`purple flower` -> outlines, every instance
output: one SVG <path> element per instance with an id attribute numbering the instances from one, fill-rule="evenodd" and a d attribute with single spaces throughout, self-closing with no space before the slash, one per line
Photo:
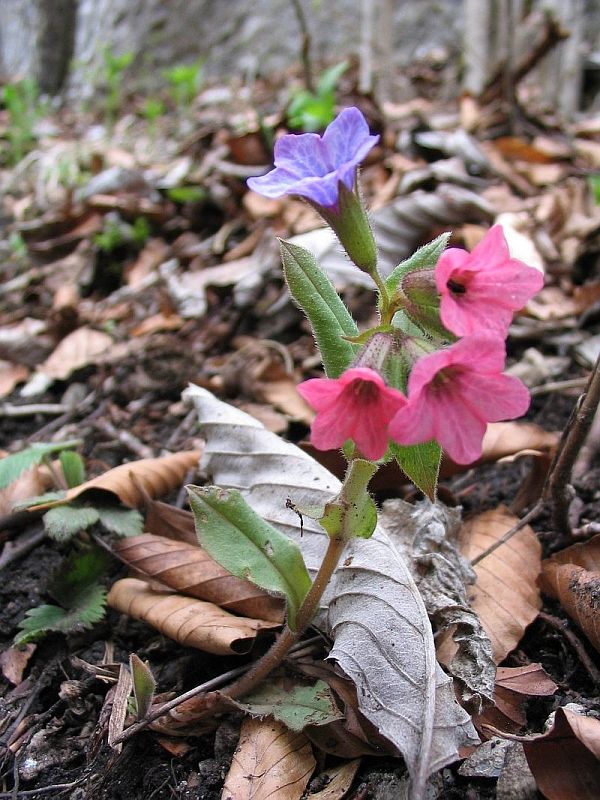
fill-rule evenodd
<path id="1" fill-rule="evenodd" d="M 313 133 L 285 135 L 276 142 L 274 153 L 275 168 L 265 175 L 248 179 L 248 186 L 258 193 L 270 198 L 277 198 L 289 194 L 301 196 L 324 208 L 337 209 L 340 181 L 349 191 L 353 191 L 357 166 L 379 140 L 379 136 L 370 135 L 367 122 L 358 108 L 352 106 L 342 111 L 327 128 L 322 136 Z"/>

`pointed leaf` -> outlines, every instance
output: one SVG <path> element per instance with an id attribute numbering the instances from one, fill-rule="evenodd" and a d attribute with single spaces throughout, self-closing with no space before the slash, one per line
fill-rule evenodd
<path id="1" fill-rule="evenodd" d="M 66 450 L 60 452 L 59 458 L 63 474 L 68 487 L 72 488 L 77 486 L 85 481 L 85 466 L 82 458 L 77 452 Z"/>
<path id="2" fill-rule="evenodd" d="M 434 441 L 430 441 L 418 445 L 404 446 L 394 443 L 390 443 L 389 447 L 399 466 L 411 481 L 428 497 L 433 501 L 435 500 L 442 450 L 438 443 Z"/>
<path id="3" fill-rule="evenodd" d="M 271 682 L 264 684 L 251 693 L 244 696 L 241 701 L 236 701 L 235 705 L 253 716 L 262 717 L 269 715 L 282 722 L 292 731 L 299 732 L 309 725 L 324 725 L 334 721 L 343 719 L 343 715 L 338 708 L 332 693 L 325 682 L 319 680 L 312 686 L 297 685 L 290 688 Z"/>
<path id="4" fill-rule="evenodd" d="M 281 247 L 284 275 L 292 297 L 308 317 L 328 377 L 335 378 L 347 369 L 358 348 L 342 338 L 342 336 L 356 337 L 359 333 L 355 322 L 330 281 L 320 267 L 312 254 L 300 246 L 282 240 Z"/>
<path id="5" fill-rule="evenodd" d="M 152 703 L 156 686 L 156 681 L 147 662 L 143 662 L 136 654 L 130 654 L 130 670 L 133 682 L 133 689 L 136 702 L 137 718 L 139 720 L 145 717 Z"/>
<path id="6" fill-rule="evenodd" d="M 311 581 L 298 546 L 255 513 L 237 490 L 224 490 L 217 487 L 200 487 L 188 486 L 190 505 L 195 516 L 196 528 L 200 542 L 211 556 L 234 576 L 248 580 L 266 591 L 285 596 L 288 606 L 288 624 L 294 630 L 295 616 L 311 585 Z"/>

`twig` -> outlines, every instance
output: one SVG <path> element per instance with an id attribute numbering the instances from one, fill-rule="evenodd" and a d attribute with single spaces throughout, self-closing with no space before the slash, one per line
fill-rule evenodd
<path id="1" fill-rule="evenodd" d="M 153 449 L 143 443 L 136 437 L 128 431 L 118 430 L 109 420 L 103 419 L 93 421 L 93 425 L 108 436 L 116 439 L 135 454 L 141 458 L 154 458 L 154 453 Z"/>
<path id="2" fill-rule="evenodd" d="M 570 534 L 570 526 L 568 515 L 570 500 L 571 482 L 573 466 L 591 428 L 600 400 L 600 355 L 597 360 L 585 391 L 574 408 L 560 443 L 554 460 L 550 468 L 548 477 L 541 499 L 551 503 L 552 511 L 553 528 L 564 534 Z"/>
<path id="3" fill-rule="evenodd" d="M 23 556 L 38 545 L 46 536 L 46 532 L 44 528 L 38 528 L 14 542 L 6 542 L 0 556 L 0 571 L 14 561 Z"/>
<path id="4" fill-rule="evenodd" d="M 307 91 L 314 92 L 314 86 L 311 61 L 311 40 L 305 13 L 300 0 L 291 0 L 302 35 L 301 57 L 303 66 L 304 79 Z"/>
<path id="5" fill-rule="evenodd" d="M 543 504 L 539 501 L 521 520 L 510 529 L 499 539 L 472 560 L 470 565 L 474 566 L 484 559 L 501 546 L 510 540 L 513 536 L 530 522 L 536 519 L 543 509 Z"/>
<path id="6" fill-rule="evenodd" d="M 583 389 L 587 384 L 590 377 L 581 377 L 572 379 L 560 381 L 553 381 L 531 388 L 529 393 L 533 396 L 537 396 L 548 393 L 565 391 L 572 389 Z"/>
<path id="7" fill-rule="evenodd" d="M 21 417 L 39 415 L 37 414 L 51 416 L 65 414 L 73 410 L 72 406 L 65 404 L 41 403 L 36 404 L 14 405 L 7 403 L 0 404 L 0 417 Z"/>
<path id="8" fill-rule="evenodd" d="M 567 639 L 576 652 L 581 663 L 586 670 L 594 685 L 596 686 L 600 685 L 600 671 L 591 660 L 580 640 L 572 630 L 568 626 L 569 623 L 540 610 L 538 617 L 556 629 Z"/>
<path id="9" fill-rule="evenodd" d="M 19 790 L 15 796 L 14 792 L 0 792 L 0 800 L 14 800 L 14 798 L 27 797 L 32 797 L 43 794 L 47 794 L 52 792 L 70 789 L 83 783 L 88 778 L 86 777 L 69 783 L 48 785 L 48 786 L 33 789 Z"/>

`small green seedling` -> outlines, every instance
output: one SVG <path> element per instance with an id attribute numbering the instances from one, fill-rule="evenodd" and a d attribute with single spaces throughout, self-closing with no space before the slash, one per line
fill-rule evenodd
<path id="1" fill-rule="evenodd" d="M 342 75 L 348 68 L 348 62 L 344 61 L 331 67 L 322 73 L 318 81 L 316 91 L 301 90 L 294 93 L 288 106 L 287 117 L 289 126 L 293 129 L 308 132 L 320 131 L 326 127 L 333 119 L 335 115 L 335 96 L 338 83 Z"/>
<path id="2" fill-rule="evenodd" d="M 170 86 L 171 93 L 179 112 L 183 114 L 193 101 L 198 91 L 202 81 L 202 70 L 203 60 L 198 60 L 190 64 L 177 65 L 167 70 L 163 73 Z"/>
<path id="3" fill-rule="evenodd" d="M 103 52 L 104 67 L 105 71 L 104 77 L 107 91 L 105 103 L 105 108 L 107 123 L 112 127 L 122 103 L 123 83 L 123 74 L 133 61 L 135 55 L 131 52 L 126 52 L 116 56 L 108 47 Z"/>
<path id="4" fill-rule="evenodd" d="M 2 91 L 1 96 L 2 101 L 8 112 L 9 124 L 6 134 L 8 142 L 8 162 L 15 165 L 23 158 L 36 142 L 35 125 L 42 113 L 42 107 L 39 101 L 39 90 L 35 79 L 28 78 L 5 86 Z"/>
<path id="5" fill-rule="evenodd" d="M 165 105 L 161 99 L 152 97 L 147 98 L 141 110 L 144 117 L 148 125 L 148 134 L 153 141 L 156 137 L 157 120 L 164 115 L 166 110 Z"/>

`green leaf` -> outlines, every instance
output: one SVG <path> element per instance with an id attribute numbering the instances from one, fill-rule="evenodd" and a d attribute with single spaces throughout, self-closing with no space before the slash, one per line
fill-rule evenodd
<path id="1" fill-rule="evenodd" d="M 427 496 L 435 502 L 438 477 L 442 451 L 440 445 L 435 441 L 430 441 L 418 445 L 404 446 L 394 443 L 390 443 L 389 448 L 402 470 L 413 483 Z"/>
<path id="2" fill-rule="evenodd" d="M 51 491 L 43 494 L 28 498 L 13 505 L 11 510 L 14 512 L 24 510 L 35 510 L 36 506 L 64 499 L 66 496 L 66 491 L 62 490 L 60 491 Z"/>
<path id="3" fill-rule="evenodd" d="M 143 719 L 147 714 L 151 706 L 156 686 L 156 681 L 148 664 L 144 662 L 135 654 L 130 654 L 130 669 L 133 681 L 133 688 L 136 704 L 136 714 L 138 720 Z"/>
<path id="4" fill-rule="evenodd" d="M 205 487 L 187 486 L 190 503 L 194 516 L 197 534 L 201 544 L 213 558 L 234 576 L 248 580 L 265 590 L 286 597 L 289 627 L 294 631 L 296 614 L 311 586 L 311 582 L 300 549 L 295 543 L 256 514 L 236 489 L 224 490 L 217 487 Z"/>
<path id="5" fill-rule="evenodd" d="M 418 270 L 434 268 L 445 248 L 451 234 L 448 232 L 442 234 L 432 241 L 418 249 L 411 257 L 397 266 L 388 277 L 385 282 L 390 295 L 394 294 L 402 279 L 407 273 Z"/>
<path id="6" fill-rule="evenodd" d="M 78 486 L 84 482 L 86 477 L 85 470 L 85 466 L 83 460 L 79 454 L 73 451 L 64 450 L 60 453 L 59 457 L 64 477 L 68 487 L 71 488 Z"/>
<path id="7" fill-rule="evenodd" d="M 313 686 L 297 685 L 290 689 L 271 683 L 264 684 L 256 690 L 244 696 L 241 701 L 236 701 L 235 705 L 253 716 L 260 717 L 271 715 L 295 732 L 299 732 L 309 725 L 321 726 L 344 718 L 337 705 L 331 691 L 326 683 L 320 680 Z"/>
<path id="8" fill-rule="evenodd" d="M 340 79 L 349 66 L 349 61 L 343 61 L 325 70 L 319 77 L 317 87 L 317 93 L 320 94 L 331 92 L 336 89 Z"/>
<path id="9" fill-rule="evenodd" d="M 206 200 L 208 195 L 206 189 L 201 186 L 189 186 L 173 187 L 167 190 L 167 196 L 174 202 L 185 203 L 198 202 Z"/>
<path id="10" fill-rule="evenodd" d="M 103 618 L 105 612 L 106 598 L 106 591 L 103 586 L 96 585 L 89 588 L 80 605 L 67 610 L 55 605 L 41 605 L 26 612 L 26 617 L 18 624 L 21 631 L 15 638 L 15 644 L 22 645 L 39 639 L 52 631 L 66 633 L 77 632 L 88 629 Z"/>
<path id="11" fill-rule="evenodd" d="M 75 447 L 80 444 L 80 440 L 71 440 L 57 443 L 38 443 L 26 449 L 19 452 L 0 459 L 0 489 L 4 488 L 13 482 L 26 470 L 40 463 L 45 456 L 70 448 Z"/>
<path id="12" fill-rule="evenodd" d="M 340 337 L 344 336 L 355 337 L 359 335 L 358 329 L 348 310 L 328 278 L 321 269 L 313 255 L 304 248 L 281 240 L 281 247 L 284 275 L 293 299 L 305 313 L 311 325 L 316 342 L 320 351 L 326 374 L 330 378 L 336 378 L 345 371 L 358 351 L 358 347 Z"/>
<path id="13" fill-rule="evenodd" d="M 106 551 L 97 546 L 88 546 L 72 551 L 64 561 L 54 575 L 48 587 L 48 591 L 52 598 L 65 608 L 74 608 L 84 603 L 91 587 L 95 586 L 100 578 L 104 576 L 111 561 L 110 557 Z"/>
<path id="14" fill-rule="evenodd" d="M 98 510 L 92 507 L 80 505 L 73 503 L 53 507 L 44 514 L 43 519 L 44 526 L 49 536 L 56 541 L 67 541 L 82 531 L 86 530 L 98 521 L 100 517 Z"/>
<path id="15" fill-rule="evenodd" d="M 139 535 L 143 533 L 144 525 L 144 519 L 141 513 L 135 509 L 128 509 L 122 506 L 106 505 L 98 505 L 96 508 L 99 514 L 99 521 L 106 530 L 123 538 Z"/>

